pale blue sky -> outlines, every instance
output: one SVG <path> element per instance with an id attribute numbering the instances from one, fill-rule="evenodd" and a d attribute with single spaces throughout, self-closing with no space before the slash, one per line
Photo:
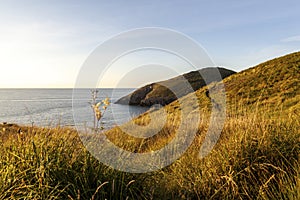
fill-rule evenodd
<path id="1" fill-rule="evenodd" d="M 300 1 L 294 0 L 281 1 L 237 0 L 205 0 L 191 1 L 187 0 L 159 1 L 154 0 L 150 1 L 133 0 L 127 1 L 55 1 L 12 0 L 0 1 L 0 87 L 73 87 L 78 72 L 81 66 L 90 53 L 100 44 L 111 37 L 123 31 L 136 28 L 149 27 L 159 27 L 173 29 L 187 35 L 195 40 L 205 48 L 216 65 L 226 67 L 238 71 L 255 65 L 266 60 L 295 51 L 299 51 L 300 47 Z M 124 83 L 123 87 L 136 87 L 151 80 L 139 76 L 129 84 Z M 102 86 L 107 87 L 115 87 L 108 79 Z M 151 77 L 151 72 L 147 72 L 151 78 L 155 78 L 153 74 L 158 72 L 156 66 Z M 174 74 L 166 72 L 166 78 Z M 165 78 L 161 75 L 156 77 L 160 80 Z M 128 76 L 123 79 L 128 81 Z"/>

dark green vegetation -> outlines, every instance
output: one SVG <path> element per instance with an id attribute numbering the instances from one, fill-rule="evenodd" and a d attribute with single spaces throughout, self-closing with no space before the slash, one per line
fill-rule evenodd
<path id="1" fill-rule="evenodd" d="M 136 90 L 132 93 L 118 100 L 116 103 L 130 105 L 151 106 L 155 104 L 167 105 L 175 100 L 188 94 L 199 89 L 207 84 L 210 84 L 211 82 L 220 80 L 225 78 L 235 73 L 234 71 L 222 68 L 205 68 L 200 70 L 187 73 L 168 80 L 150 84 Z M 209 80 L 204 81 L 203 77 L 209 77 Z M 218 70 L 220 75 L 216 75 L 216 69 Z M 191 88 L 187 88 L 187 85 L 190 85 Z M 176 91 L 176 94 L 175 94 L 171 91 Z"/>
<path id="2" fill-rule="evenodd" d="M 70 129 L 58 128 L 51 129 L 41 128 L 31 128 L 12 126 L 1 126 L 0 133 L 0 142 L 2 147 L 0 151 L 0 199 L 134 199 L 300 199 L 300 167 L 299 163 L 300 141 L 300 52 L 298 52 L 263 63 L 257 66 L 231 76 L 224 79 L 227 98 L 227 110 L 226 119 L 220 139 L 210 154 L 201 160 L 198 156 L 199 150 L 208 127 L 211 105 L 207 91 L 207 87 L 213 88 L 217 91 L 220 87 L 220 83 L 213 83 L 196 91 L 201 110 L 201 119 L 196 136 L 192 144 L 185 154 L 171 165 L 159 171 L 143 174 L 132 174 L 120 172 L 107 167 L 100 163 L 87 152 L 82 145 L 75 131 Z M 168 116 L 168 120 L 162 129 L 154 136 L 146 139 L 136 138 L 125 133 L 118 127 L 105 132 L 109 139 L 117 145 L 129 151 L 138 152 L 146 152 L 161 148 L 173 138 L 180 123 L 180 119 L 182 106 L 189 106 L 192 115 L 197 106 L 191 104 L 190 94 L 181 99 L 183 103 L 175 101 L 164 107 Z M 151 114 L 159 111 L 151 111 L 135 118 L 134 123 L 141 125 L 146 125 L 158 119 L 150 119 Z"/>

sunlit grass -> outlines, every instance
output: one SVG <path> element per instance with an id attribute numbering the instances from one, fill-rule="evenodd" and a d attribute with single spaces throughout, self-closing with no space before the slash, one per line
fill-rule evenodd
<path id="1" fill-rule="evenodd" d="M 264 112 L 260 113 L 249 113 L 246 115 L 229 113 L 218 143 L 210 154 L 203 159 L 198 158 L 198 154 L 206 127 L 207 122 L 200 124 L 199 131 L 193 143 L 185 154 L 178 160 L 170 166 L 161 170 L 146 174 L 130 174 L 117 171 L 100 163 L 85 150 L 76 132 L 69 128 L 39 128 L 7 127 L 1 130 L 0 175 L 0 199 L 120 199 L 149 199 L 153 198 L 164 199 L 183 199 L 187 198 L 216 199 L 298 199 L 300 194 L 299 181 L 300 124 L 298 115 L 294 114 L 279 116 L 275 119 Z M 172 138 L 173 131 L 172 126 L 165 126 L 160 135 L 147 140 L 135 140 L 130 143 L 132 151 L 147 151 L 160 148 Z M 120 147 L 131 149 L 119 134 L 112 129 L 109 133 L 110 141 L 116 141 Z"/>
<path id="2" fill-rule="evenodd" d="M 132 197 L 139 196 L 139 188 L 133 189 L 136 185 L 132 176 L 128 174 L 122 173 L 114 170 L 101 164 L 87 152 L 81 143 L 76 131 L 66 128 L 21 128 L 25 131 L 21 134 L 17 133 L 18 128 L 12 127 L 7 127 L 5 131 L 1 131 L 0 168 L 0 199 L 94 199 L 105 198 L 116 199 L 128 196 Z M 6 132 L 11 129 L 10 133 Z"/>

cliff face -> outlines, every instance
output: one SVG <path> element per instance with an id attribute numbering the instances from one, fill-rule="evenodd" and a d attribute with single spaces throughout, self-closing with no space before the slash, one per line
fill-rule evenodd
<path id="1" fill-rule="evenodd" d="M 216 68 L 204 68 L 200 70 L 187 73 L 168 80 L 149 84 L 136 90 L 132 93 L 119 99 L 116 103 L 119 104 L 135 105 L 146 106 L 151 106 L 155 104 L 160 104 L 164 106 L 179 98 L 197 90 L 205 85 L 215 81 L 219 81 L 219 76 L 216 76 L 215 72 Z M 223 68 L 217 68 L 220 73 L 222 79 L 223 79 L 235 73 L 234 71 Z M 205 81 L 201 75 L 205 77 L 209 77 L 210 79 Z"/>

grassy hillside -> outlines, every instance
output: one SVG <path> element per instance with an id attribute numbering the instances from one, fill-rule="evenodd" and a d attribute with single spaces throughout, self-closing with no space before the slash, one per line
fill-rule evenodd
<path id="1" fill-rule="evenodd" d="M 187 73 L 173 78 L 168 80 L 163 81 L 150 84 L 136 90 L 132 93 L 118 100 L 116 103 L 133 105 L 150 106 L 156 104 L 166 105 L 179 98 L 199 89 L 209 83 L 219 80 L 220 77 L 216 76 L 215 72 L 215 68 L 205 68 L 200 70 Z M 222 79 L 227 77 L 235 73 L 234 71 L 217 67 Z M 202 75 L 206 77 L 210 77 L 210 80 L 206 83 L 202 76 Z M 191 87 L 189 90 L 186 85 L 186 80 Z M 171 91 L 176 91 L 177 93 L 176 95 Z"/>
<path id="2" fill-rule="evenodd" d="M 299 113 L 300 85 L 300 52 L 291 54 L 268 61 L 257 66 L 241 72 L 225 79 L 224 82 L 226 88 L 229 104 L 235 104 L 235 102 L 239 102 L 240 104 L 253 105 L 260 105 L 258 106 L 266 105 L 274 109 L 281 108 L 290 112 L 293 112 L 297 109 Z"/>
<path id="3" fill-rule="evenodd" d="M 21 127 L 4 125 L 0 126 L 0 142 L 2 147 L 0 151 L 0 199 L 177 199 L 300 199 L 300 167 L 299 163 L 300 147 L 300 109 L 300 82 L 300 52 L 269 61 L 224 79 L 226 94 L 227 106 L 226 120 L 219 140 L 211 153 L 203 159 L 199 159 L 199 151 L 208 128 L 211 111 L 210 95 L 206 93 L 209 87 L 219 90 L 221 84 L 215 83 L 196 91 L 201 111 L 201 119 L 199 124 L 193 122 L 193 115 L 198 106 L 191 104 L 191 94 L 183 97 L 180 105 L 178 100 L 164 107 L 167 114 L 167 121 L 162 128 L 156 135 L 148 138 L 137 138 L 129 135 L 122 131 L 120 126 L 106 132 L 107 137 L 117 145 L 129 151 L 142 153 L 160 149 L 174 138 L 180 122 L 183 106 L 187 106 L 190 112 L 190 123 L 186 124 L 185 130 L 188 134 L 192 126 L 196 125 L 198 129 L 197 134 L 192 144 L 183 156 L 168 167 L 154 172 L 142 174 L 130 174 L 117 171 L 100 163 L 87 152 L 82 145 L 75 131 L 71 129 L 56 128 L 52 129 L 29 127 Z M 160 120 L 157 110 L 153 110 L 136 118 L 131 122 L 145 127 L 152 125 L 144 131 L 151 131 Z M 98 135 L 88 136 L 97 138 Z"/>
<path id="4" fill-rule="evenodd" d="M 256 115 L 258 116 L 262 114 L 267 117 L 278 118 L 279 116 L 284 118 L 288 115 L 293 115 L 298 116 L 300 113 L 300 52 L 298 52 L 278 58 L 266 62 L 236 74 L 231 75 L 223 80 L 226 92 L 226 101 L 227 117 L 234 116 Z M 183 107 L 188 107 L 191 114 L 196 109 L 201 108 L 202 120 L 207 123 L 211 113 L 211 100 L 208 94 L 208 87 L 216 91 L 220 90 L 222 84 L 218 83 L 213 83 L 200 89 L 195 92 L 198 99 L 199 108 L 197 105 L 193 105 L 192 94 L 189 94 L 181 98 L 181 104 L 177 100 L 163 108 L 167 113 L 168 122 L 162 131 L 162 138 L 159 133 L 153 138 L 149 138 L 147 141 L 151 139 L 169 141 L 165 136 L 165 131 L 171 135 L 177 132 L 168 130 L 176 130 L 178 121 L 181 116 Z M 150 115 L 155 115 L 157 111 L 151 110 L 136 118 L 134 121 L 122 126 L 129 126 L 133 123 L 141 125 L 146 125 L 150 123 Z M 125 134 L 117 127 L 109 131 L 109 135 L 113 137 L 117 134 L 120 138 L 120 142 L 127 141 L 144 141 L 143 139 L 134 138 Z M 155 119 L 157 123 L 160 121 L 159 116 Z M 121 138 L 122 134 L 127 138 Z M 160 143 L 155 140 L 155 144 Z M 128 145 L 132 148 L 134 145 Z"/>
<path id="5" fill-rule="evenodd" d="M 299 170 L 300 134 L 299 130 L 300 120 L 300 52 L 296 52 L 264 63 L 228 77 L 223 80 L 226 91 L 226 100 L 227 116 L 219 142 L 209 156 L 202 160 L 197 157 L 201 145 L 208 127 L 211 113 L 211 103 L 209 95 L 207 95 L 208 87 L 218 91 L 221 85 L 220 83 L 213 83 L 196 91 L 201 111 L 201 120 L 196 138 L 188 153 L 169 168 L 167 173 L 162 172 L 167 180 L 161 187 L 166 187 L 170 189 L 169 194 L 175 194 L 193 198 L 198 197 L 204 198 L 213 197 L 217 199 L 230 199 L 234 198 L 251 199 L 281 199 L 285 197 L 289 199 L 299 199 Z M 160 149 L 172 140 L 180 123 L 181 111 L 185 106 L 190 108 L 190 114 L 194 113 L 194 109 L 199 109 L 193 103 L 191 94 L 182 97 L 182 104 L 176 101 L 164 107 L 167 114 L 167 122 L 162 129 L 154 136 L 146 139 L 136 138 L 125 133 L 123 128 L 116 128 L 107 132 L 107 137 L 117 145 L 133 152 L 147 152 Z M 151 120 L 158 124 L 161 120 L 154 110 L 135 118 L 134 123 L 144 126 L 151 124 Z M 187 132 L 192 128 L 193 120 L 186 128 Z M 132 122 L 124 125 L 130 127 Z M 149 127 L 155 130 L 155 126 Z M 178 192 L 179 187 L 183 190 Z M 156 117 L 151 119 L 151 115 Z"/>

